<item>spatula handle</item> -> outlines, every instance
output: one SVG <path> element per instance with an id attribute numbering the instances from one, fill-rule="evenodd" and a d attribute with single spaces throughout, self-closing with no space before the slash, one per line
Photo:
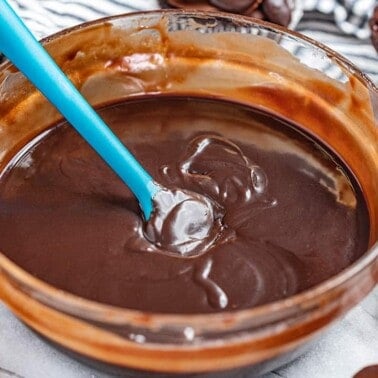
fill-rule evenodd
<path id="1" fill-rule="evenodd" d="M 125 146 L 121 142 L 92 108 L 32 34 L 5 0 L 0 0 L 0 50 L 46 97 L 104 160 L 118 175 L 134 194 L 137 198 L 143 211 L 145 218 L 149 219 L 152 209 L 152 199 L 160 188 Z"/>

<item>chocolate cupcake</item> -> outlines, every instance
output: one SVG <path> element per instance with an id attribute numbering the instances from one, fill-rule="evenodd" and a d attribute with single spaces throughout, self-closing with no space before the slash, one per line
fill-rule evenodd
<path id="1" fill-rule="evenodd" d="M 376 6 L 374 10 L 373 14 L 369 22 L 369 23 L 371 30 L 371 37 L 372 43 L 376 50 L 378 51 L 378 6 Z"/>
<path id="2" fill-rule="evenodd" d="M 290 26 L 294 9 L 294 1 L 286 0 L 166 0 L 165 3 L 169 6 L 177 8 L 204 10 L 216 10 L 245 15 L 272 22 L 284 26 Z"/>
<path id="3" fill-rule="evenodd" d="M 367 367 L 366 367 L 354 375 L 354 378 L 376 378 L 378 375 L 378 365 L 372 365 Z M 375 11 L 375 25 L 377 26 L 377 12 L 378 6 Z M 376 36 L 377 34 L 377 27 L 376 28 Z M 375 47 L 377 48 L 376 44 Z"/>

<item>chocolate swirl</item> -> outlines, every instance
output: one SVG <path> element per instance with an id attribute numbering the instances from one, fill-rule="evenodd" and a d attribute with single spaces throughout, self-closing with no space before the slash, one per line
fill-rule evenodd
<path id="1" fill-rule="evenodd" d="M 341 175 L 348 170 L 336 163 L 338 157 L 328 156 L 326 148 L 309 139 L 282 120 L 233 104 L 202 99 L 173 97 L 132 101 L 105 108 L 101 113 L 105 120 L 128 146 L 156 180 L 178 197 L 187 191 L 200 194 L 199 203 L 183 196 L 182 207 L 170 209 L 164 223 L 157 222 L 151 230 L 143 222 L 137 202 L 125 186 L 68 125 L 61 125 L 39 139 L 1 176 L 0 187 L 0 250 L 29 272 L 59 288 L 92 300 L 139 310 L 168 313 L 203 313 L 244 309 L 290 296 L 323 281 L 346 267 L 366 250 L 368 236 L 367 214 L 362 195 L 350 186 L 352 179 Z M 188 211 L 199 211 L 202 221 L 180 233 L 176 228 L 182 219 L 187 226 Z M 340 201 L 339 196 L 346 184 L 354 201 Z M 345 184 L 340 189 L 336 183 L 339 179 Z M 212 214 L 205 213 L 211 207 Z"/>

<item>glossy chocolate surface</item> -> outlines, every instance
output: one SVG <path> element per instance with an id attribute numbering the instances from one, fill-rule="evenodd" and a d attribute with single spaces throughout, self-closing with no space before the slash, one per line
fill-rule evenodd
<path id="1" fill-rule="evenodd" d="M 73 130 L 68 125 L 60 125 L 29 146 L 2 176 L 0 183 L 0 249 L 17 264 L 46 282 L 77 295 L 108 304 L 154 312 L 177 313 L 202 313 L 248 308 L 290 296 L 322 282 L 344 269 L 366 251 L 369 233 L 367 211 L 359 189 L 351 185 L 343 167 L 319 145 L 283 121 L 252 109 L 224 102 L 203 99 L 158 97 L 121 103 L 102 109 L 101 115 L 159 183 L 171 189 L 182 188 L 204 194 L 225 210 L 220 233 L 205 253 L 193 258 L 174 257 L 145 238 L 146 229 L 136 201 L 127 189 Z"/>

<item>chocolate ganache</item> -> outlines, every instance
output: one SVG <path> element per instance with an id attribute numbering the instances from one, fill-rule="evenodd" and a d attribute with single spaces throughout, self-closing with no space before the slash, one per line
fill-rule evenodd
<path id="1" fill-rule="evenodd" d="M 129 100 L 103 107 L 99 113 L 157 181 L 170 190 L 178 188 L 199 193 L 214 203 L 215 220 L 219 223 L 206 245 L 193 245 L 202 252 L 182 257 L 171 253 L 171 243 L 192 247 L 193 240 L 181 240 L 169 226 L 155 227 L 144 223 L 136 200 L 125 186 L 69 125 L 63 123 L 52 128 L 28 144 L 14 159 L 2 174 L 0 182 L 0 251 L 33 275 L 61 289 L 89 299 L 113 305 L 152 312 L 173 313 L 204 313 L 248 308 L 287 297 L 309 288 L 335 275 L 360 257 L 367 250 L 369 231 L 368 215 L 362 193 L 352 174 L 328 148 L 286 121 L 259 110 L 226 101 L 180 96 L 156 96 Z M 184 217 L 188 209 L 182 209 L 174 217 Z"/>

